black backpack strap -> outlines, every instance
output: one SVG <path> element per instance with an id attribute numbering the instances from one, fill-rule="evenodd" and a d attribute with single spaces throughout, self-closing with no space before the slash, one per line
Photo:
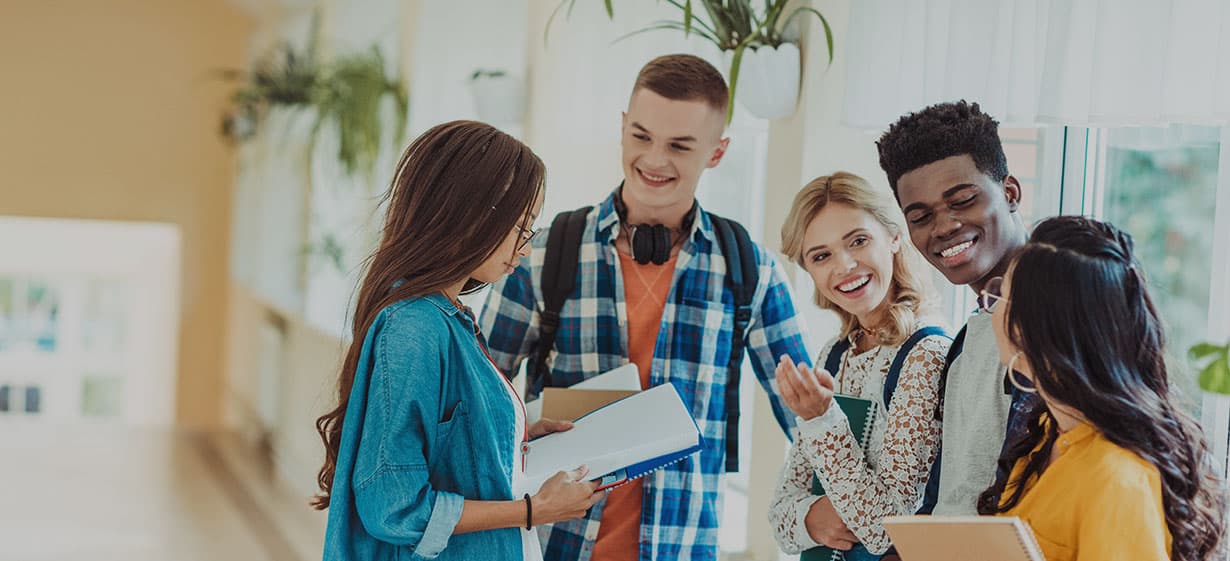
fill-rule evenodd
<path id="1" fill-rule="evenodd" d="M 938 503 L 939 481 L 940 483 L 943 448 L 939 447 L 928 476 L 928 481 L 925 488 L 922 506 L 915 514 L 928 515 L 932 514 Z M 967 326 L 963 326 L 954 338 L 945 358 L 945 362 L 938 385 L 939 400 L 936 407 L 935 416 L 936 420 L 942 420 L 942 415 L 945 389 L 949 370 L 956 357 L 962 352 Z"/>
<path id="2" fill-rule="evenodd" d="M 835 380 L 838 376 L 841 365 L 842 356 L 849 350 L 851 345 L 848 338 L 842 337 L 836 341 L 825 359 L 824 368 Z"/>
<path id="3" fill-rule="evenodd" d="M 548 237 L 541 278 L 543 306 L 540 311 L 539 338 L 527 369 L 527 393 L 539 393 L 543 387 L 552 387 L 551 373 L 552 359 L 563 305 L 575 287 L 581 242 L 583 237 L 588 214 L 592 208 L 588 206 L 558 214 L 553 220 Z"/>
<path id="4" fill-rule="evenodd" d="M 736 305 L 727 378 L 725 389 L 726 417 L 726 472 L 737 472 L 739 467 L 738 448 L 738 438 L 740 414 L 739 389 L 745 345 L 744 340 L 753 315 L 752 300 L 759 281 L 759 271 L 754 244 L 745 228 L 739 223 L 710 213 L 720 248 L 725 259 L 727 272 L 726 279 L 733 293 Z"/>
<path id="5" fill-rule="evenodd" d="M 901 370 L 909 354 L 922 339 L 929 336 L 946 336 L 945 330 L 937 326 L 927 326 L 916 331 L 905 341 L 899 349 L 889 369 L 884 382 L 883 389 L 884 406 L 886 414 L 898 382 Z"/>
<path id="6" fill-rule="evenodd" d="M 958 332 L 951 345 L 945 359 L 945 364 L 941 374 L 938 386 L 939 398 L 939 402 L 936 409 L 935 418 L 942 421 L 943 416 L 942 412 L 943 410 L 947 379 L 951 367 L 956 358 L 961 354 L 966 334 L 967 326 L 963 326 Z"/>

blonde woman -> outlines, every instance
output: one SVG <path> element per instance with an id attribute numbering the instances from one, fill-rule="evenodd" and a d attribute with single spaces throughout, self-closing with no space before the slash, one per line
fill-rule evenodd
<path id="1" fill-rule="evenodd" d="M 903 242 L 901 213 L 887 191 L 873 188 L 865 179 L 843 171 L 811 181 L 796 197 L 782 231 L 783 251 L 814 278 L 816 305 L 835 312 L 841 319 L 840 335 L 825 345 L 814 369 L 783 356 L 775 376 L 785 402 L 797 416 L 798 430 L 769 514 L 780 547 L 790 554 L 822 545 L 844 551 L 847 561 L 878 559 L 892 545 L 880 521 L 886 516 L 913 513 L 918 505 L 939 443 L 940 425 L 935 414 L 939 399 L 938 386 L 950 339 L 925 317 L 934 299 L 913 245 Z M 834 393 L 878 401 L 881 413 L 874 419 L 865 451 L 861 448 L 842 409 L 834 404 Z M 813 476 L 821 483 L 826 493 L 819 497 L 811 492 Z"/>

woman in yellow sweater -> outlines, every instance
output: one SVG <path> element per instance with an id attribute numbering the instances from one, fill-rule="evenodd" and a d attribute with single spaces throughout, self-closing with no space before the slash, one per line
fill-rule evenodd
<path id="1" fill-rule="evenodd" d="M 1002 281 L 994 279 L 982 293 L 981 305 L 992 310 L 997 340 L 1008 381 L 1021 391 L 1036 392 L 1045 404 L 1029 417 L 1027 435 L 1007 445 L 1000 460 L 1002 477 L 980 497 L 981 513 L 1019 516 L 1031 525 L 1048 561 L 1093 560 L 1148 560 L 1204 561 L 1220 551 L 1226 526 L 1224 495 L 1198 425 L 1179 405 L 1163 359 L 1163 330 L 1139 266 L 1134 262 L 1131 238 L 1111 225 L 1082 217 L 1064 216 L 1040 223 Z"/>

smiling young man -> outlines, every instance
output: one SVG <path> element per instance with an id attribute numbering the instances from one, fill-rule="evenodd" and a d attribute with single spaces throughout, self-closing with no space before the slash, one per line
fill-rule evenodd
<path id="1" fill-rule="evenodd" d="M 878 140 L 880 162 L 904 214 L 912 243 L 951 283 L 967 286 L 978 295 L 990 279 L 1004 275 L 1012 256 L 1028 239 L 1019 211 L 1022 194 L 1020 183 L 1010 174 L 997 130 L 998 123 L 975 105 L 962 101 L 934 105 L 900 119 Z M 997 461 L 1007 434 L 1022 429 L 1011 420 L 1022 417 L 1016 413 L 1031 404 L 1024 394 L 1005 392 L 1004 367 L 1000 363 L 989 313 L 974 312 L 952 346 L 942 382 L 942 434 L 940 456 L 932 470 L 922 513 L 975 515 L 978 496 L 992 484 L 997 472 Z"/>
<path id="2" fill-rule="evenodd" d="M 551 354 L 548 385 L 568 386 L 629 362 L 638 365 L 642 389 L 671 382 L 688 405 L 704 439 L 701 452 L 613 490 L 585 519 L 554 525 L 544 546 L 547 561 L 685 559 L 717 559 L 722 472 L 738 463 L 728 458 L 729 434 L 737 432 L 738 416 L 730 413 L 729 404 L 739 402 L 729 364 L 741 364 L 745 348 L 760 384 L 768 392 L 773 411 L 784 431 L 794 422 L 771 382 L 779 355 L 811 364 L 801 317 L 797 316 L 782 270 L 767 251 L 745 239 L 747 252 L 729 252 L 731 240 L 718 241 L 731 223 L 700 208 L 694 197 L 702 172 L 719 164 L 730 141 L 724 135 L 728 91 L 720 72 L 702 59 L 689 55 L 668 55 L 650 61 L 640 72 L 622 122 L 622 183 L 598 206 L 573 213 L 578 223 L 554 222 L 549 234 L 537 236 L 530 262 L 493 287 L 480 320 L 496 363 L 506 374 L 515 374 L 523 360 L 531 357 L 531 370 L 544 349 Z M 541 341 L 551 330 L 543 280 L 550 240 L 567 238 L 571 230 L 580 246 L 566 249 L 577 262 L 574 285 L 559 311 L 553 347 Z M 740 253 L 758 281 L 737 292 L 728 280 L 733 254 Z M 545 383 L 531 372 L 527 385 L 527 399 L 537 395 Z M 751 296 L 740 313 L 738 293 Z"/>

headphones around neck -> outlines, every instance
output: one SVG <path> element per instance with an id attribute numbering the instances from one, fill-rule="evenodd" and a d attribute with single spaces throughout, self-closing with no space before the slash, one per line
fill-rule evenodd
<path id="1" fill-rule="evenodd" d="M 631 225 L 627 224 L 627 208 L 622 197 L 622 184 L 614 199 L 614 206 L 622 224 L 631 230 L 629 240 L 633 258 L 638 264 L 644 265 L 651 262 L 656 265 L 661 265 L 670 259 L 672 249 L 675 243 L 672 234 L 672 229 L 662 224 L 649 224 Z M 682 232 L 689 231 L 698 209 L 698 205 L 694 198 L 692 208 L 684 215 L 681 227 Z"/>

